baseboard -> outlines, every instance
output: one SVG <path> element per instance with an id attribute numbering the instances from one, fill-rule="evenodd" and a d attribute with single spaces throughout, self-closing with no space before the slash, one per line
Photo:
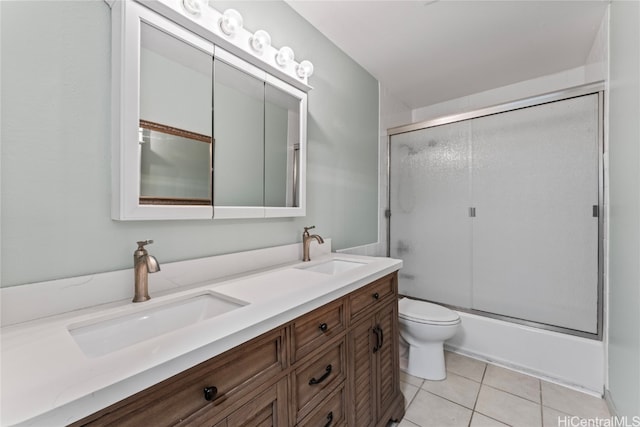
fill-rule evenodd
<path id="1" fill-rule="evenodd" d="M 612 398 L 610 391 L 606 388 L 605 388 L 603 397 L 607 406 L 612 417 L 617 417 L 618 413 Z"/>

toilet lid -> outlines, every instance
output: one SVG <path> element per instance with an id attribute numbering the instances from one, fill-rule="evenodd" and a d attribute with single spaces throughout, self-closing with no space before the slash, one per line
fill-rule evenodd
<path id="1" fill-rule="evenodd" d="M 448 324 L 459 322 L 459 317 L 457 313 L 445 307 L 435 304 L 423 301 L 415 300 L 406 297 L 399 300 L 399 316 L 405 319 L 421 323 Z"/>

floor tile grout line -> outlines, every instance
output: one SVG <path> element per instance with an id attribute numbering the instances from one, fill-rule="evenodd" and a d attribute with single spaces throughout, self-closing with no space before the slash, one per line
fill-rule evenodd
<path id="1" fill-rule="evenodd" d="M 496 385 L 489 384 L 484 382 L 484 376 L 483 376 L 481 385 L 485 385 L 495 390 L 498 390 L 504 393 L 510 394 L 512 396 L 518 397 L 534 404 L 542 406 L 542 380 L 532 375 L 521 374 L 533 379 L 538 380 L 538 384 L 540 399 L 540 401 L 536 401 L 504 389 L 499 387 Z M 488 362 L 486 366 L 490 365 Z M 491 366 L 497 366 L 496 364 Z M 516 370 L 512 372 L 517 372 Z"/>
<path id="2" fill-rule="evenodd" d="M 538 380 L 539 389 L 540 407 L 540 415 L 541 425 L 544 427 L 545 424 L 544 419 L 543 401 L 542 390 L 542 381 Z"/>
<path id="3" fill-rule="evenodd" d="M 425 380 L 422 380 L 420 386 L 417 386 L 417 390 L 414 394 L 409 403 L 407 406 L 407 409 L 412 404 L 416 397 L 418 393 L 422 388 L 423 383 L 424 385 Z M 414 386 L 411 384 L 405 381 L 406 384 Z"/>
<path id="4" fill-rule="evenodd" d="M 484 365 L 482 375 L 480 380 L 477 394 L 473 405 L 471 417 L 469 421 L 468 427 L 470 427 L 476 412 L 476 408 L 480 393 L 483 384 L 487 369 L 487 363 L 484 363 Z"/>
<path id="5" fill-rule="evenodd" d="M 421 390 L 425 392 L 454 404 L 461 407 L 465 409 L 473 412 L 474 410 L 463 405 L 448 398 L 437 394 L 428 390 L 422 389 Z"/>

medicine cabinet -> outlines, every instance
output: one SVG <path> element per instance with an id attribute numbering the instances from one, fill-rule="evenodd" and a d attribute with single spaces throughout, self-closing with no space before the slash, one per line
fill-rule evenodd
<path id="1" fill-rule="evenodd" d="M 306 81 L 293 84 L 291 77 L 280 78 L 259 61 L 248 62 L 246 53 L 236 53 L 219 46 L 220 36 L 185 19 L 178 10 L 163 8 L 163 2 L 116 1 L 112 3 L 113 74 L 112 119 L 112 219 L 124 220 L 293 217 L 305 215 L 305 198 L 307 86 Z M 150 9 L 154 4 L 162 14 Z"/>

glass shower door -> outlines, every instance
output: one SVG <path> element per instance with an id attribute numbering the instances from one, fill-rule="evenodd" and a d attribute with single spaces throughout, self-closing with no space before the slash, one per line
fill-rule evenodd
<path id="1" fill-rule="evenodd" d="M 471 304 L 471 222 L 469 217 L 470 195 L 469 177 L 470 155 L 470 122 L 459 122 L 451 124 L 391 136 L 390 147 L 390 202 L 391 216 L 390 256 L 403 260 L 403 267 L 400 271 L 399 282 L 400 293 L 414 297 L 468 308 Z"/>
<path id="2" fill-rule="evenodd" d="M 475 119 L 471 122 L 473 127 L 472 193 L 476 216 L 473 220 L 473 309 L 597 334 L 598 274 L 598 219 L 593 207 L 598 205 L 599 178 L 598 173 L 598 94 L 593 94 Z"/>

